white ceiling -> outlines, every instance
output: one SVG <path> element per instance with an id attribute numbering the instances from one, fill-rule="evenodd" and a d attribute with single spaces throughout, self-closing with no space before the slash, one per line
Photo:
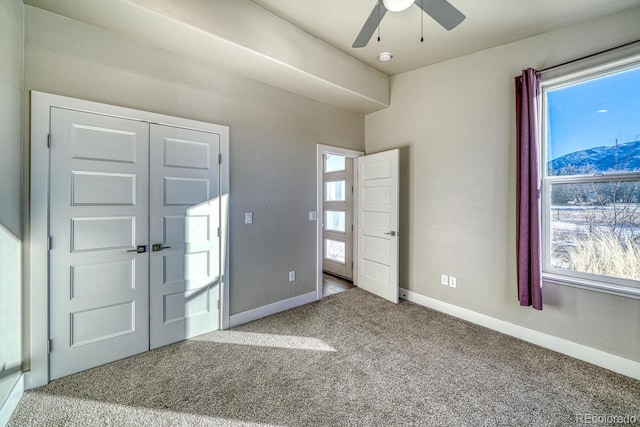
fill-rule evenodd
<path id="1" fill-rule="evenodd" d="M 376 4 L 376 0 L 251 0 L 265 9 L 361 61 L 389 75 L 394 75 L 453 58 L 554 30 L 569 25 L 618 12 L 640 5 L 640 0 L 448 0 L 468 17 L 458 27 L 448 32 L 414 5 L 402 13 L 387 13 L 381 23 L 381 41 L 377 43 L 375 34 L 365 48 L 355 49 L 350 46 Z M 382 63 L 377 59 L 378 53 L 384 51 L 393 52 L 394 58 L 390 63 Z M 420 42 L 421 17 L 424 19 L 424 43 Z"/>
<path id="2" fill-rule="evenodd" d="M 367 114 L 386 108 L 390 101 L 390 76 L 471 53 L 640 6 L 640 0 L 449 0 L 468 17 L 456 28 L 448 32 L 414 5 L 404 12 L 386 14 L 382 22 L 380 43 L 373 38 L 365 48 L 353 49 L 351 45 L 378 0 L 23 0 L 25 4 L 45 10 L 113 32 L 138 42 L 227 70 L 235 74 L 249 78 L 347 110 Z M 382 50 L 394 53 L 394 59 L 388 63 L 379 62 L 377 56 Z M 420 42 L 420 18 L 424 18 L 424 43 Z"/>

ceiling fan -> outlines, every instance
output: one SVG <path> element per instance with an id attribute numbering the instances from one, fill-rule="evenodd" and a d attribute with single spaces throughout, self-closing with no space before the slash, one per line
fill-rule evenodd
<path id="1" fill-rule="evenodd" d="M 374 8 L 354 42 L 352 48 L 358 48 L 365 47 L 376 30 L 387 11 L 396 12 L 404 11 L 413 4 L 416 5 L 429 15 L 447 30 L 453 29 L 465 19 L 465 15 L 463 14 L 446 0 L 378 0 Z"/>

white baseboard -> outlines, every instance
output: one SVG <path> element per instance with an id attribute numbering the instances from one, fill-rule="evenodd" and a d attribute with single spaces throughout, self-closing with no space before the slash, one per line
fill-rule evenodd
<path id="1" fill-rule="evenodd" d="M 235 314 L 230 316 L 229 322 L 231 327 L 233 327 L 283 311 L 303 305 L 317 300 L 316 290 L 308 293 L 273 303 L 250 310 Z"/>
<path id="2" fill-rule="evenodd" d="M 9 395 L 5 401 L 0 407 L 0 426 L 2 427 L 6 426 L 10 418 L 18 404 L 20 399 L 24 392 L 24 375 L 20 375 Z"/>
<path id="3" fill-rule="evenodd" d="M 401 298 L 432 309 L 488 328 L 572 357 L 610 370 L 632 378 L 640 380 L 640 363 L 557 337 L 550 335 L 466 309 L 435 299 L 418 294 L 401 288 L 400 293 Z"/>

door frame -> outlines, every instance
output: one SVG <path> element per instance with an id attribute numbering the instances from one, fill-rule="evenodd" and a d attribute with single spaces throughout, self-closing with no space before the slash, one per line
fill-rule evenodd
<path id="1" fill-rule="evenodd" d="M 49 338 L 49 264 L 48 260 L 49 214 L 49 158 L 48 137 L 50 129 L 50 112 L 52 107 L 56 107 L 93 113 L 220 134 L 222 160 L 220 176 L 221 182 L 221 227 L 220 252 L 221 256 L 220 317 L 221 329 L 227 329 L 229 325 L 229 242 L 228 235 L 229 193 L 229 128 L 225 126 L 116 106 L 35 91 L 31 91 L 30 160 L 29 173 L 26 177 L 30 194 L 25 211 L 26 234 L 29 244 L 23 246 L 23 276 L 28 286 L 24 291 L 26 296 L 24 311 L 26 337 L 25 342 L 28 357 L 25 376 L 25 389 L 30 389 L 47 384 L 49 380 L 48 348 Z"/>
<path id="2" fill-rule="evenodd" d="M 357 203 L 358 199 L 357 176 L 357 158 L 366 155 L 363 151 L 354 150 L 326 145 L 317 144 L 317 196 L 316 207 L 317 211 L 316 227 L 317 231 L 316 244 L 317 257 L 316 262 L 316 300 L 322 299 L 323 289 L 323 281 L 322 277 L 323 267 L 323 229 L 322 225 L 324 220 L 323 200 L 324 182 L 323 178 L 324 172 L 324 154 L 335 154 L 344 156 L 353 159 L 353 184 L 354 188 L 353 197 L 353 212 L 354 236 L 356 236 L 358 224 L 357 219 Z M 355 260 L 357 256 L 357 238 L 353 238 L 353 256 Z M 357 286 L 357 266 L 354 262 L 353 281 Z"/>

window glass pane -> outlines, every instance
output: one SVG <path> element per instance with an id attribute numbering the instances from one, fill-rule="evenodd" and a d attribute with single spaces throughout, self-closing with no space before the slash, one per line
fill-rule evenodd
<path id="1" fill-rule="evenodd" d="M 551 267 L 575 271 L 636 280 L 640 280 L 640 181 L 556 184 L 551 185 L 550 229 L 551 233 Z"/>
<path id="2" fill-rule="evenodd" d="M 336 155 L 332 154 L 326 154 L 325 157 L 326 161 L 325 162 L 325 172 L 329 172 L 344 171 L 346 168 L 346 160 L 345 156 Z"/>
<path id="3" fill-rule="evenodd" d="M 325 195 L 325 201 L 345 201 L 345 179 L 340 181 L 334 181 L 326 182 Z"/>
<path id="4" fill-rule="evenodd" d="M 605 173 L 625 171 L 640 171 L 640 67 L 547 91 L 547 112 L 546 162 L 548 176 Z"/>
<path id="5" fill-rule="evenodd" d="M 345 242 L 336 241 L 328 239 L 325 239 L 325 258 L 342 264 L 346 264 L 345 253 Z"/>
<path id="6" fill-rule="evenodd" d="M 325 230 L 331 231 L 346 232 L 346 211 L 331 211 L 327 210 L 326 213 Z"/>

